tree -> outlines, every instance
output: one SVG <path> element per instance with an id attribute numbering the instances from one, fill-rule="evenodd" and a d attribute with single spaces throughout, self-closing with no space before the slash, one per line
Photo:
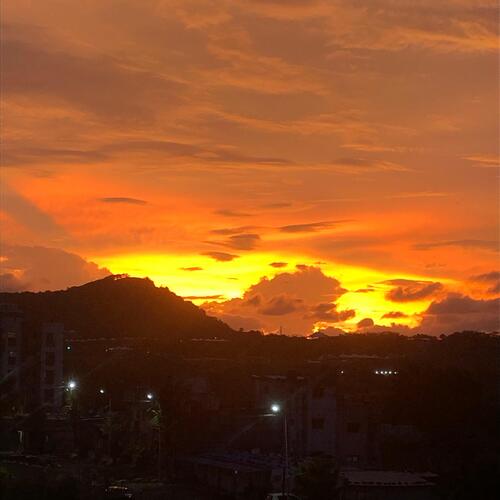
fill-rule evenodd
<path id="1" fill-rule="evenodd" d="M 303 462 L 296 477 L 296 488 L 298 494 L 309 500 L 334 500 L 340 497 L 340 493 L 341 485 L 338 466 L 334 459 L 328 456 L 319 455 L 310 458 Z"/>

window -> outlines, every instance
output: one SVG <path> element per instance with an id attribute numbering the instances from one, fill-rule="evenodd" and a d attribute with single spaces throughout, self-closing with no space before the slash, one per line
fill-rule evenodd
<path id="1" fill-rule="evenodd" d="M 361 425 L 359 422 L 351 422 L 347 423 L 347 431 L 351 433 L 357 433 L 360 431 Z"/>
<path id="2" fill-rule="evenodd" d="M 312 429 L 314 429 L 319 430 L 324 428 L 324 419 L 322 418 L 313 418 L 312 421 Z"/>
<path id="3" fill-rule="evenodd" d="M 53 366 L 55 362 L 55 353 L 53 352 L 46 352 L 45 359 L 46 365 Z"/>

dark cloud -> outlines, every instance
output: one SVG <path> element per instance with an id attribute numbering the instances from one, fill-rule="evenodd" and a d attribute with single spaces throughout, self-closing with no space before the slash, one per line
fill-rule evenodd
<path id="1" fill-rule="evenodd" d="M 335 323 L 353 317 L 354 311 L 336 311 L 335 301 L 347 291 L 341 286 L 338 280 L 325 275 L 318 267 L 304 265 L 294 272 L 282 272 L 271 278 L 264 277 L 257 283 L 247 289 L 242 298 L 232 299 L 225 302 L 214 304 L 207 304 L 203 306 L 209 314 L 222 318 L 226 315 L 244 318 L 255 317 L 266 332 L 277 331 L 281 326 L 286 333 L 306 335 L 310 333 L 315 323 L 319 321 Z"/>
<path id="2" fill-rule="evenodd" d="M 180 270 L 189 272 L 200 271 L 204 269 L 200 267 L 199 267 L 181 267 Z"/>
<path id="3" fill-rule="evenodd" d="M 1 284 L 5 291 L 31 290 L 29 291 L 57 290 L 86 283 L 110 275 L 110 271 L 104 268 L 99 268 L 95 263 L 87 261 L 75 254 L 59 249 L 36 246 L 32 247 L 24 246 L 2 245 L 1 255 L 3 259 L 1 263 L 2 277 Z"/>
<path id="4" fill-rule="evenodd" d="M 334 336 L 344 335 L 348 333 L 348 332 L 340 328 L 330 326 L 323 329 L 318 330 L 309 336 L 310 339 L 318 338 Z"/>
<path id="5" fill-rule="evenodd" d="M 269 264 L 269 265 L 274 268 L 283 268 L 287 266 L 288 264 L 285 262 L 273 262 Z"/>
<path id="6" fill-rule="evenodd" d="M 489 240 L 464 239 L 462 240 L 456 240 L 439 242 L 421 243 L 414 245 L 415 250 L 427 250 L 435 248 L 453 246 L 457 247 L 487 250 L 497 251 L 499 248 L 499 241 Z"/>
<path id="7" fill-rule="evenodd" d="M 213 234 L 222 235 L 234 235 L 248 232 L 248 231 L 253 229 L 253 227 L 251 226 L 239 226 L 241 227 L 229 228 L 224 228 L 216 229 L 209 231 Z"/>
<path id="8" fill-rule="evenodd" d="M 472 281 L 480 282 L 484 282 L 488 283 L 493 282 L 500 280 L 500 272 L 498 271 L 491 271 L 491 272 L 479 275 L 473 276 L 469 279 Z"/>
<path id="9" fill-rule="evenodd" d="M 242 304 L 242 305 L 247 306 L 258 307 L 260 306 L 262 302 L 262 298 L 261 296 L 257 294 L 247 300 L 244 300 Z"/>
<path id="10" fill-rule="evenodd" d="M 406 318 L 409 316 L 408 315 L 402 312 L 398 311 L 393 311 L 386 313 L 382 316 L 382 318 L 395 319 Z"/>
<path id="11" fill-rule="evenodd" d="M 303 308 L 303 300 L 295 298 L 284 295 L 279 295 L 281 296 L 274 297 L 265 304 L 259 311 L 261 314 L 273 316 L 277 316 L 286 315 L 299 310 Z"/>
<path id="12" fill-rule="evenodd" d="M 253 214 L 242 212 L 236 211 L 229 209 L 221 209 L 214 212 L 218 215 L 221 215 L 225 217 L 232 217 L 236 218 L 241 217 L 251 217 L 252 215 Z"/>
<path id="13" fill-rule="evenodd" d="M 393 285 L 394 287 L 385 294 L 385 298 L 393 302 L 405 302 L 416 301 L 432 297 L 443 290 L 442 284 L 438 282 L 419 281 L 402 279 L 397 279 L 393 280 L 388 280 L 383 282 L 384 284 Z"/>
<path id="14" fill-rule="evenodd" d="M 146 205 L 147 201 L 140 199 L 133 198 L 127 197 L 106 197 L 102 198 L 99 198 L 99 201 L 106 203 L 117 204 L 123 204 L 142 205 Z"/>
<path id="15" fill-rule="evenodd" d="M 255 248 L 260 240 L 260 236 L 257 234 L 238 234 L 230 237 L 225 244 L 230 247 L 235 249 L 244 250 L 251 250 Z"/>
<path id="16" fill-rule="evenodd" d="M 484 331 L 500 331 L 500 298 L 476 300 L 470 297 L 454 293 L 448 295 L 442 300 L 438 302 L 433 302 L 422 315 L 422 321 L 419 329 L 426 333 L 433 334 L 451 333 L 457 331 L 469 330 Z"/>
<path id="17" fill-rule="evenodd" d="M 346 220 L 339 220 L 337 221 L 327 221 L 310 223 L 298 224 L 289 225 L 280 227 L 279 229 L 281 232 L 290 233 L 315 232 L 330 228 L 335 225 L 340 223 L 349 222 Z"/>
<path id="18" fill-rule="evenodd" d="M 365 318 L 363 319 L 357 323 L 357 328 L 360 329 L 366 328 L 370 328 L 374 326 L 374 322 L 373 319 L 369 318 Z"/>
<path id="19" fill-rule="evenodd" d="M 234 259 L 240 257 L 237 255 L 231 254 L 223 252 L 212 251 L 208 252 L 205 252 L 201 254 L 212 258 L 215 260 L 222 262 L 226 262 L 234 260 Z"/>
<path id="20" fill-rule="evenodd" d="M 340 311 L 337 310 L 336 304 L 332 303 L 321 303 L 312 307 L 307 317 L 316 320 L 316 321 L 331 322 L 335 323 L 345 321 L 352 318 L 356 316 L 355 310 L 351 309 Z"/>
<path id="21" fill-rule="evenodd" d="M 225 298 L 225 296 L 220 294 L 216 294 L 214 295 L 198 295 L 184 296 L 182 297 L 183 299 L 192 301 L 195 300 L 217 300 Z"/>

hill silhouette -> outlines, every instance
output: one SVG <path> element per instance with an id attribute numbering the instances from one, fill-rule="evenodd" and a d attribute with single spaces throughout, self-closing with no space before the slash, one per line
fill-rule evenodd
<path id="1" fill-rule="evenodd" d="M 119 338 L 123 337 L 156 338 L 171 340 L 186 338 L 228 338 L 235 332 L 227 325 L 218 319 L 208 316 L 203 310 L 178 296 L 165 287 L 156 287 L 149 278 L 135 278 L 124 275 L 113 275 L 93 282 L 59 291 L 4 293 L 0 293 L 0 303 L 16 304 L 24 313 L 26 323 L 35 325 L 44 322 L 63 322 L 66 329 L 75 330 L 81 338 Z"/>

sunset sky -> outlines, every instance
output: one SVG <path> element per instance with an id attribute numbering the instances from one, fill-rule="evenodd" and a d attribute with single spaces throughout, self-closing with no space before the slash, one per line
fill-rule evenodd
<path id="1" fill-rule="evenodd" d="M 304 335 L 316 330 L 362 332 L 388 330 L 437 334 L 466 329 L 498 330 L 500 287 L 498 137 L 498 9 L 496 0 L 80 0 L 3 0 L 2 5 L 2 61 L 1 286 L 6 291 L 60 289 L 114 273 L 146 276 L 237 327 Z"/>

